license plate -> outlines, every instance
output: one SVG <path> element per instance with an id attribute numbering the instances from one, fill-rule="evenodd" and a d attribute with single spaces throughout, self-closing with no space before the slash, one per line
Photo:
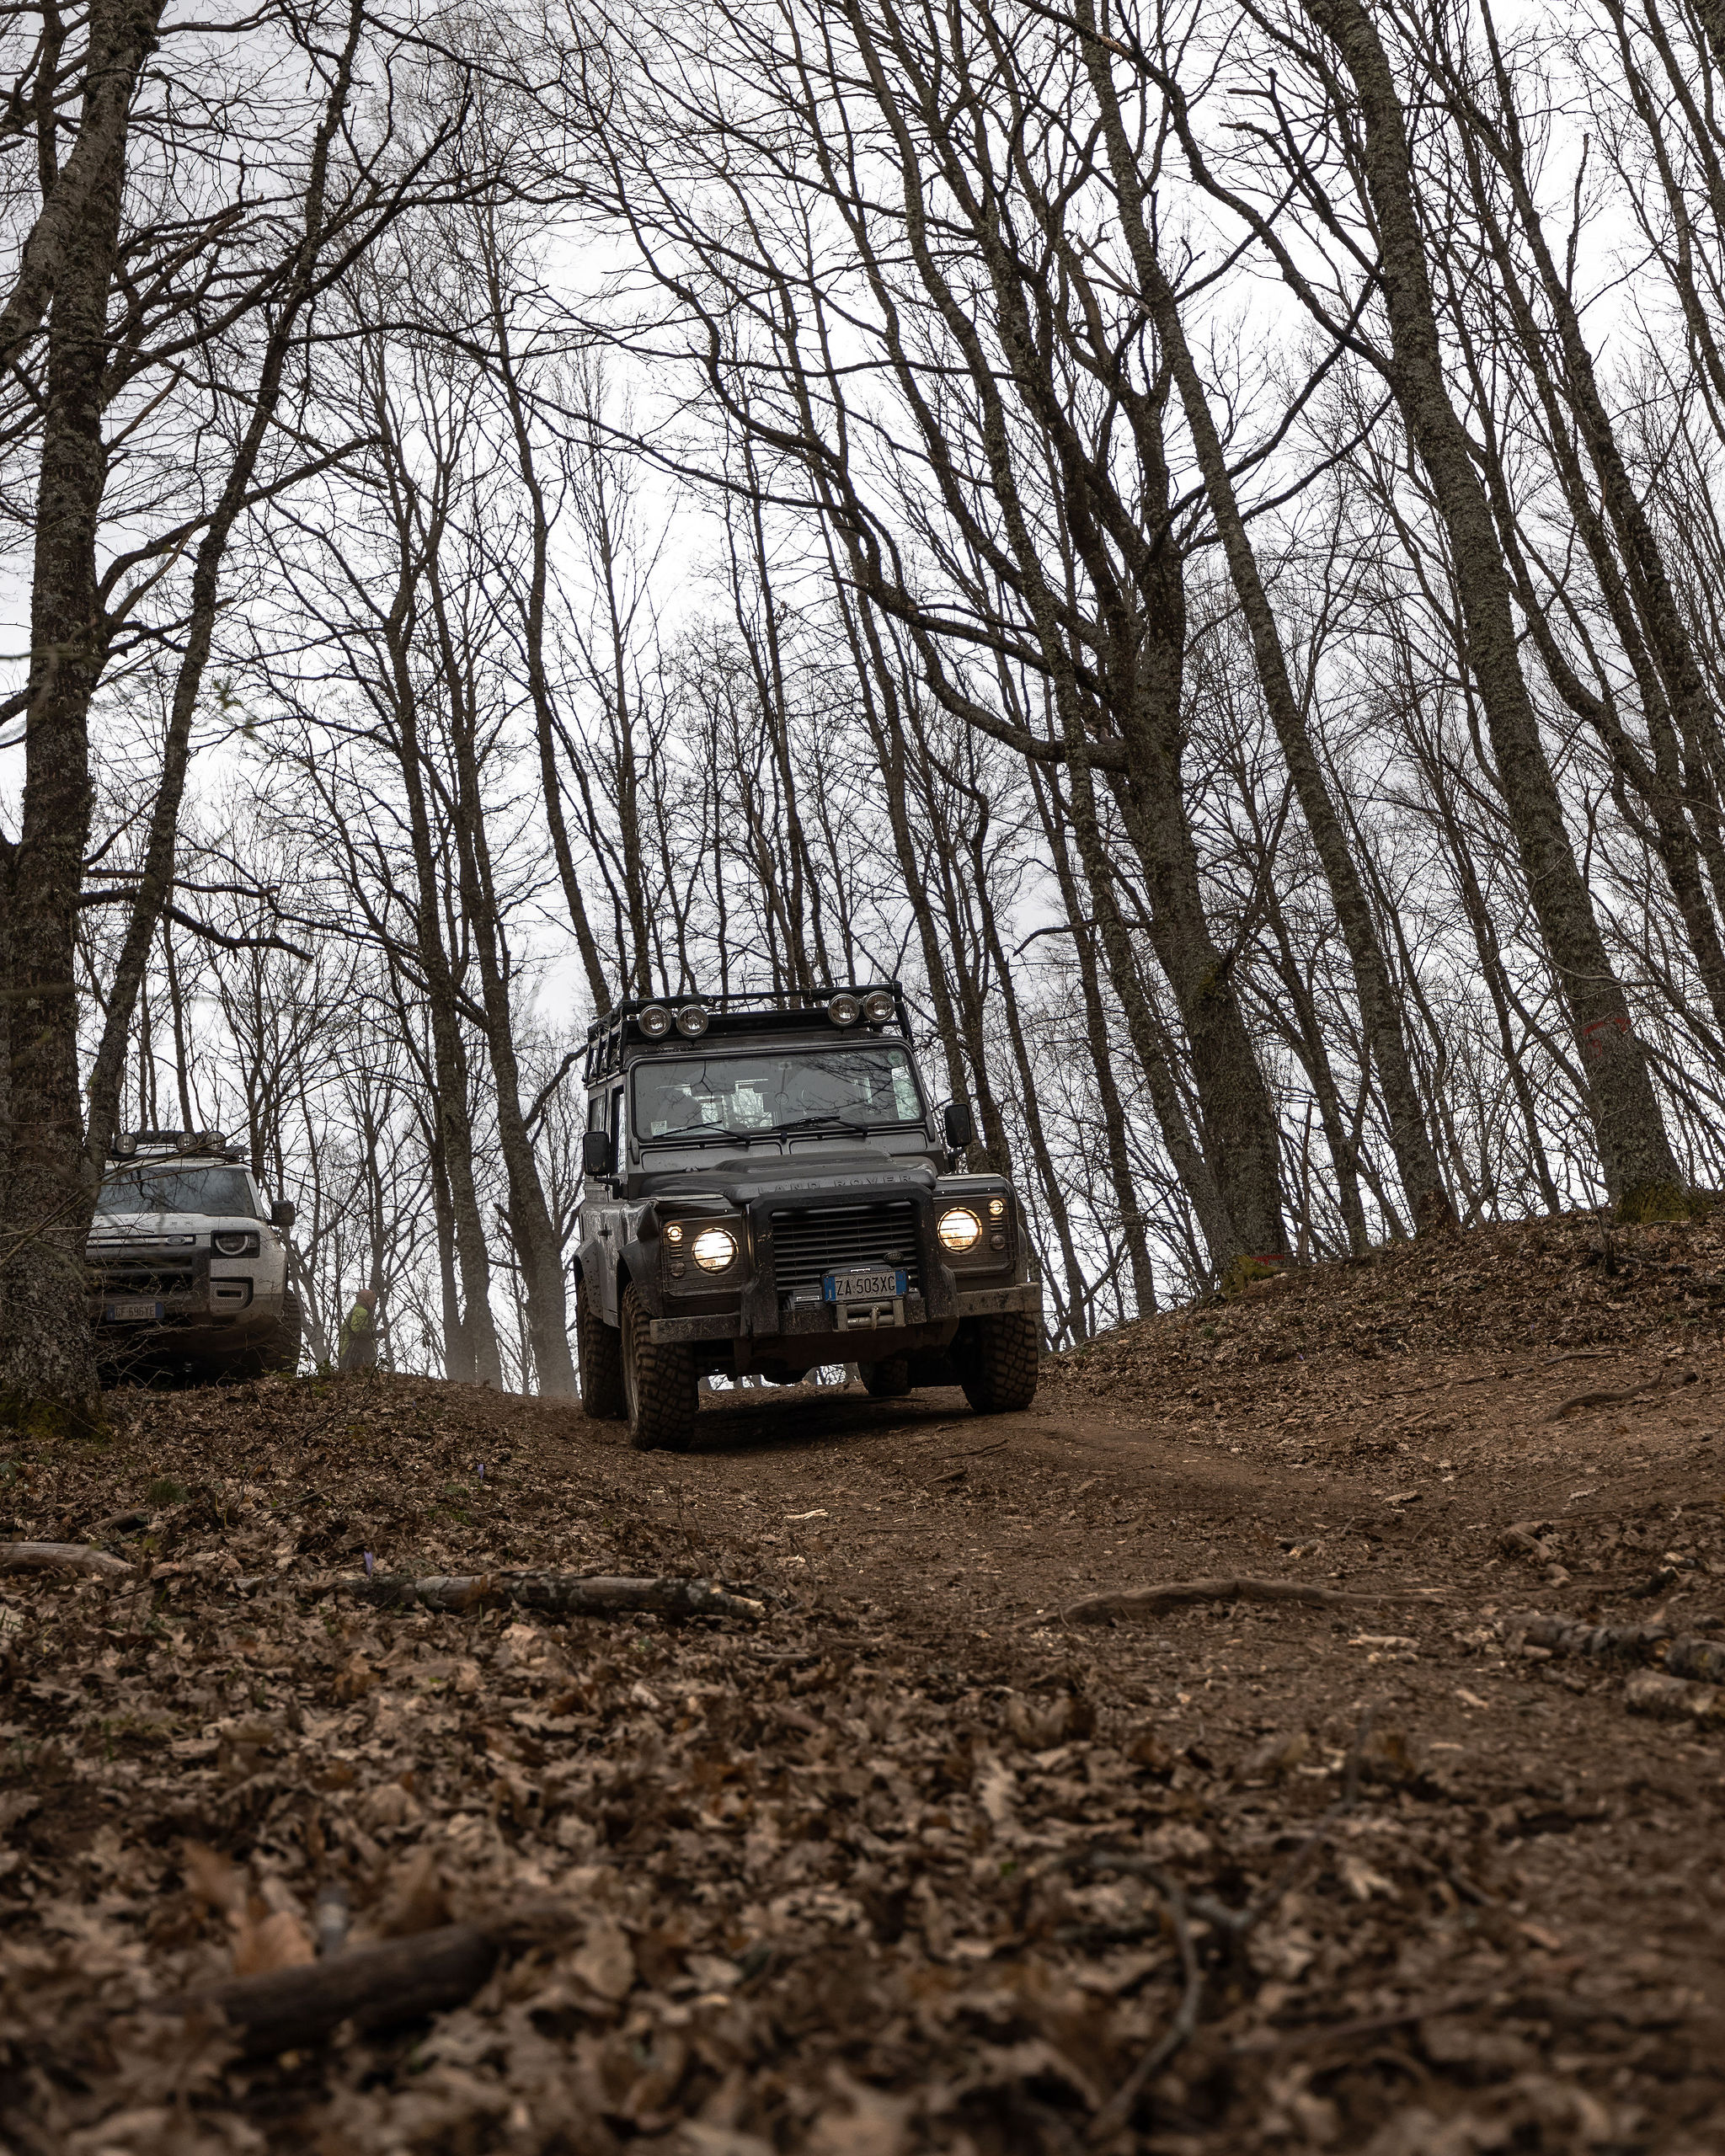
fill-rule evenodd
<path id="1" fill-rule="evenodd" d="M 907 1275 L 905 1270 L 889 1268 L 827 1274 L 823 1283 L 825 1300 L 838 1303 L 857 1300 L 880 1300 L 903 1297 L 906 1292 Z"/>
<path id="2" fill-rule="evenodd" d="M 163 1315 L 163 1305 L 159 1301 L 136 1299 L 111 1303 L 106 1307 L 105 1316 L 108 1322 L 158 1322 Z"/>

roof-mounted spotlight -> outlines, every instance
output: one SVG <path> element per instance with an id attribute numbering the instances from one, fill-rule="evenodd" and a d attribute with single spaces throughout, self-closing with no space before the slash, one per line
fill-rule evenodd
<path id="1" fill-rule="evenodd" d="M 641 1033 L 649 1039 L 657 1040 L 664 1038 L 670 1029 L 672 1023 L 671 1013 L 662 1006 L 652 1005 L 642 1010 L 638 1021 Z"/>
<path id="2" fill-rule="evenodd" d="M 681 1007 L 675 1015 L 677 1031 L 689 1038 L 698 1038 L 708 1030 L 709 1021 L 706 1009 L 699 1003 L 691 1003 Z"/>
<path id="3" fill-rule="evenodd" d="M 832 1022 L 841 1027 L 848 1027 L 857 1022 L 862 1011 L 862 1006 L 857 997 L 846 991 L 833 995 L 827 1006 L 828 1015 Z"/>
<path id="4" fill-rule="evenodd" d="M 862 1013 L 865 1020 L 871 1024 L 884 1024 L 896 1015 L 895 998 L 888 991 L 876 990 L 867 995 L 862 1001 Z"/>

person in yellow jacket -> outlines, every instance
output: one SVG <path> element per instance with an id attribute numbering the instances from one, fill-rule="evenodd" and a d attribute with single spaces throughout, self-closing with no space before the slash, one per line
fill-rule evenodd
<path id="1" fill-rule="evenodd" d="M 353 1307 L 344 1321 L 339 1335 L 339 1352 L 338 1368 L 343 1372 L 375 1368 L 377 1360 L 377 1331 L 376 1312 L 378 1298 L 377 1290 L 366 1287 L 357 1291 Z"/>

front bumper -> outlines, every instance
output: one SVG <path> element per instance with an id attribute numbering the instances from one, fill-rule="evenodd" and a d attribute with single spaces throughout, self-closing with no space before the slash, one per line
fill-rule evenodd
<path id="1" fill-rule="evenodd" d="M 232 1353 L 272 1330 L 280 1315 L 284 1295 L 280 1287 L 227 1267 L 215 1271 L 207 1248 L 92 1255 L 90 1315 L 105 1353 L 127 1342 L 141 1352 L 195 1354 Z M 113 1306 L 153 1303 L 158 1316 L 116 1320 L 107 1315 Z"/>
<path id="2" fill-rule="evenodd" d="M 821 1338 L 848 1350 L 840 1359 L 853 1360 L 860 1347 L 891 1344 L 889 1353 L 946 1345 L 959 1321 L 967 1317 L 1022 1311 L 1041 1314 L 1040 1283 L 1032 1282 L 957 1289 L 955 1311 L 944 1317 L 930 1317 L 923 1296 L 914 1293 L 903 1298 L 903 1326 L 857 1330 L 840 1326 L 835 1305 L 810 1300 L 789 1303 L 770 1332 L 757 1331 L 740 1311 L 651 1320 L 648 1333 L 654 1342 L 686 1343 L 748 1340 L 756 1356 L 770 1356 L 777 1342 L 804 1348 Z"/>

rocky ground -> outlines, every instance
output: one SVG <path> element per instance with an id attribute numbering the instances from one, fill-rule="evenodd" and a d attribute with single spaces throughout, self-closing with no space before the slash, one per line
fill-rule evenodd
<path id="1" fill-rule="evenodd" d="M 690 1456 L 640 1455 L 568 1410 L 409 1378 L 312 1379 L 115 1400 L 110 1447 L 0 1455 L 0 1537 L 91 1543 L 127 1561 L 125 1574 L 8 1576 L 0 1595 L 0 2135 L 17 2152 L 676 2152 L 676 2156 L 916 2156 L 918 2151 L 1300 2152 L 1714 2151 L 1725 2145 L 1722 1696 L 1657 1675 L 1660 1626 L 1702 1646 L 1725 1630 L 1725 1225 L 1623 1231 L 1576 1220 L 1496 1230 L 1300 1274 L 1235 1304 L 1153 1318 L 1051 1364 L 1030 1412 L 983 1421 L 950 1393 L 890 1402 L 802 1390 L 716 1398 Z M 346 1908 L 345 1953 L 475 1924 L 495 1964 L 464 2004 L 253 2058 L 211 2012 L 147 2009 L 225 1978 L 304 1962 Z M 366 1572 L 697 1574 L 740 1585 L 764 1617 L 559 1619 L 482 1600 L 463 1613 L 375 1609 L 330 1581 Z M 1529 1615 L 1655 1628 L 1634 1662 L 1529 1644 Z M 1097 1593 L 1199 1577 L 1225 1582 L 1209 1599 L 1090 1624 L 1066 1614 Z M 1348 1601 L 1253 1601 L 1240 1577 L 1315 1587 Z"/>

